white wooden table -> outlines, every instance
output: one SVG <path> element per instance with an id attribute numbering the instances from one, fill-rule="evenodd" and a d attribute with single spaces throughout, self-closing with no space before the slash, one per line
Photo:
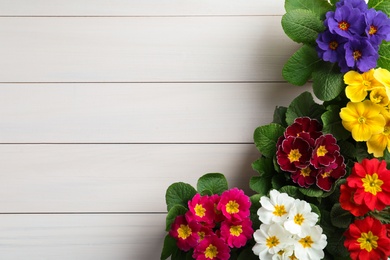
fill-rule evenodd
<path id="1" fill-rule="evenodd" d="M 27 259 L 73 259 L 117 259 L 144 260 L 159 259 L 164 235 L 166 209 L 164 196 L 166 188 L 173 182 L 182 181 L 195 185 L 198 177 L 209 172 L 223 172 L 231 185 L 248 190 L 248 180 L 255 174 L 250 165 L 259 155 L 253 144 L 252 135 L 256 127 L 270 122 L 275 105 L 287 105 L 303 88 L 291 86 L 281 78 L 282 64 L 299 47 L 284 35 L 280 23 L 284 1 L 248 0 L 142 0 L 0 0 L 0 260 Z"/>

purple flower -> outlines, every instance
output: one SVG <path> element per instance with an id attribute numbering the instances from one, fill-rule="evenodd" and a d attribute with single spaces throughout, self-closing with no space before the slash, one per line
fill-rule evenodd
<path id="1" fill-rule="evenodd" d="M 379 57 L 377 50 L 373 47 L 369 41 L 364 38 L 356 39 L 351 40 L 344 45 L 345 51 L 345 56 L 346 64 L 350 69 L 357 70 L 360 72 L 365 72 L 371 69 L 376 67 L 377 61 Z"/>
<path id="2" fill-rule="evenodd" d="M 331 34 L 328 29 L 322 33 L 319 34 L 317 40 L 316 39 L 317 45 L 317 54 L 318 52 L 320 58 L 324 60 L 324 61 L 335 62 L 339 61 L 340 59 L 344 59 L 345 53 L 344 49 L 344 45 L 347 40 L 346 38 L 342 37 L 337 34 Z"/>
<path id="3" fill-rule="evenodd" d="M 366 12 L 366 28 L 365 30 L 368 37 L 370 41 L 373 45 L 380 45 L 382 41 L 383 40 L 390 41 L 390 20 L 385 13 L 384 13 L 380 11 L 376 11 L 375 9 L 371 9 Z"/>
<path id="4" fill-rule="evenodd" d="M 362 0 L 341 0 L 337 3 L 336 4 L 336 8 L 337 8 L 341 7 L 345 5 L 349 5 L 353 7 L 354 8 L 358 8 L 361 12 L 365 12 L 368 8 L 368 7 L 366 2 Z"/>
<path id="5" fill-rule="evenodd" d="M 363 34 L 366 27 L 364 14 L 360 10 L 349 5 L 344 5 L 339 8 L 336 8 L 335 12 L 328 12 L 326 15 L 325 25 L 329 28 L 329 31 L 333 34 L 337 34 L 348 39 L 352 39 Z"/>

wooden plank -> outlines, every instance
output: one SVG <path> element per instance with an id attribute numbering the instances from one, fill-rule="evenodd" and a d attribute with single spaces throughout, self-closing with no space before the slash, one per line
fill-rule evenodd
<path id="1" fill-rule="evenodd" d="M 0 51 L 0 82 L 182 82 L 269 81 L 282 80 L 281 73 L 282 66 L 299 46 L 287 38 L 280 24 L 281 16 L 223 16 L 221 17 L 59 17 L 32 18 L 28 17 L 0 17 L 0 38 L 2 39 Z"/>
<path id="2" fill-rule="evenodd" d="M 141 1 L 133 0 L 85 0 L 81 1 L 75 0 L 53 0 L 49 1 L 43 0 L 2 0 L 0 3 L 0 15 L 13 16 L 17 15 L 32 16 L 144 16 L 189 15 L 272 15 L 284 13 L 283 5 L 284 1 L 270 1 L 248 0 L 244 1 L 228 0 L 158 0 L 160 1 L 148 0 Z"/>
<path id="3" fill-rule="evenodd" d="M 253 142 L 253 132 L 256 127 L 271 122 L 275 106 L 288 105 L 298 92 L 309 90 L 309 86 L 301 88 L 286 84 L 270 83 L 215 83 L 193 84 L 189 83 L 165 84 L 140 84 L 0 84 L 0 143 L 7 143 L 168 143 L 189 143 L 200 142 L 212 143 Z"/>
<path id="4" fill-rule="evenodd" d="M 132 259 L 142 260 L 159 259 L 165 234 L 165 214 L 141 214 L 137 215 L 127 214 L 100 214 L 44 215 L 34 214 L 32 215 L 0 215 L 0 258 L 5 260 L 18 259 L 40 260 L 45 259 L 68 260 L 84 260 L 88 259 L 99 260 L 127 260 Z"/>
<path id="5" fill-rule="evenodd" d="M 27 212 L 166 212 L 165 192 L 170 184 L 181 181 L 188 183 L 196 187 L 196 181 L 201 175 L 211 172 L 221 172 L 225 174 L 231 187 L 237 187 L 249 191 L 249 178 L 256 174 L 251 168 L 251 163 L 257 159 L 259 155 L 253 144 L 227 144 L 211 145 L 201 144 L 121 145 L 0 145 L 0 213 Z"/>

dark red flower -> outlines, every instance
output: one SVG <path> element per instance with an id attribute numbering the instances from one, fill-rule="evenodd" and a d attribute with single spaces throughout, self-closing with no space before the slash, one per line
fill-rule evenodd
<path id="1" fill-rule="evenodd" d="M 317 171 L 318 170 L 313 167 L 309 165 L 309 166 L 306 167 L 302 169 L 297 169 L 295 172 L 291 173 L 291 177 L 294 183 L 297 183 L 300 187 L 304 187 L 307 188 L 314 184 L 316 180 Z"/>
<path id="2" fill-rule="evenodd" d="M 326 167 L 330 165 L 331 163 L 335 162 L 336 158 L 339 154 L 340 149 L 335 138 L 330 134 L 325 134 L 327 135 L 323 135 L 316 139 L 315 143 L 315 147 L 310 161 L 312 165 L 318 169 L 322 167 Z"/>
<path id="3" fill-rule="evenodd" d="M 330 191 L 332 187 L 336 180 L 340 179 L 342 177 L 346 174 L 346 166 L 344 162 L 344 158 L 337 152 L 335 154 L 336 158 L 334 162 L 327 167 L 324 167 L 318 170 L 318 174 L 316 177 L 316 185 L 321 189 L 325 191 Z"/>
<path id="4" fill-rule="evenodd" d="M 303 169 L 307 167 L 310 163 L 311 153 L 312 153 L 312 149 L 309 143 L 305 139 L 298 137 L 290 136 L 284 139 L 282 143 L 278 148 L 276 156 L 277 156 L 277 161 L 280 167 L 284 171 L 295 172 L 299 169 Z"/>
<path id="5" fill-rule="evenodd" d="M 357 219 L 355 222 L 350 225 L 348 229 L 344 234 L 345 238 L 344 245 L 348 250 L 352 259 L 359 259 L 364 260 L 368 259 L 373 260 L 386 259 L 390 254 L 390 239 L 387 235 L 387 230 L 386 225 L 384 225 L 378 220 L 371 217 L 367 217 L 361 220 Z"/>
<path id="6" fill-rule="evenodd" d="M 315 119 L 312 119 L 308 117 L 299 117 L 294 120 L 294 123 L 287 127 L 285 131 L 284 135 L 286 138 L 290 136 L 296 137 L 300 137 L 304 139 L 310 143 L 312 145 L 314 145 L 314 141 L 320 136 L 322 135 L 322 131 L 321 133 L 322 128 L 321 124 Z"/>

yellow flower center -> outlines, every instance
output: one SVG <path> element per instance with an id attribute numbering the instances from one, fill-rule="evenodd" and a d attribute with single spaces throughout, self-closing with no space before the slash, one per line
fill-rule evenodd
<path id="1" fill-rule="evenodd" d="M 348 30 L 348 29 L 350 26 L 350 24 L 344 21 L 341 21 L 341 23 L 340 21 L 338 25 L 339 29 L 340 29 L 344 31 Z"/>
<path id="2" fill-rule="evenodd" d="M 338 43 L 335 41 L 331 41 L 329 44 L 329 48 L 332 50 L 336 50 L 338 46 Z"/>
<path id="3" fill-rule="evenodd" d="M 353 52 L 353 56 L 354 60 L 357 60 L 361 58 L 362 54 L 359 50 L 357 50 Z"/>
<path id="4" fill-rule="evenodd" d="M 187 225 L 181 224 L 177 231 L 178 233 L 178 237 L 184 240 L 188 238 L 192 233 L 192 232 L 191 228 Z"/>
<path id="5" fill-rule="evenodd" d="M 288 160 L 289 158 L 290 163 L 297 161 L 299 161 L 299 159 L 300 159 L 302 155 L 300 153 L 298 149 L 293 149 L 289 152 L 288 156 Z"/>
<path id="6" fill-rule="evenodd" d="M 204 217 L 205 215 L 206 209 L 200 204 L 196 204 L 194 210 L 195 210 L 195 214 L 200 217 Z"/>
<path id="7" fill-rule="evenodd" d="M 373 35 L 374 34 L 377 32 L 377 27 L 373 25 L 370 26 L 369 35 Z"/>
<path id="8" fill-rule="evenodd" d="M 364 190 L 366 192 L 368 192 L 374 195 L 375 197 L 377 194 L 377 193 L 382 191 L 381 186 L 384 182 L 382 180 L 378 179 L 378 175 L 377 173 L 371 174 L 373 175 L 366 174 L 365 178 L 362 179 Z"/>
<path id="9" fill-rule="evenodd" d="M 201 231 L 198 232 L 199 239 L 197 240 L 202 241 L 205 237 L 206 236 L 205 232 Z"/>
<path id="10" fill-rule="evenodd" d="M 205 253 L 205 257 L 210 259 L 214 259 L 218 254 L 218 252 L 217 247 L 211 244 L 206 248 Z"/>
<path id="11" fill-rule="evenodd" d="M 234 199 L 233 201 L 229 201 L 226 205 L 226 212 L 230 214 L 234 214 L 239 212 L 239 205 Z"/>
<path id="12" fill-rule="evenodd" d="M 318 157 L 322 156 L 325 156 L 327 153 L 328 152 L 324 145 L 321 145 L 317 150 L 317 155 Z"/>
<path id="13" fill-rule="evenodd" d="M 327 172 L 325 172 L 321 174 L 322 179 L 323 178 L 327 178 L 330 177 L 331 171 Z"/>
<path id="14" fill-rule="evenodd" d="M 362 116 L 358 118 L 358 122 L 361 124 L 365 124 L 366 120 L 366 118 Z"/>
<path id="15" fill-rule="evenodd" d="M 383 134 L 388 135 L 390 134 L 390 127 L 386 126 L 384 128 Z"/>
<path id="16" fill-rule="evenodd" d="M 311 171 L 312 170 L 308 167 L 305 168 L 300 170 L 300 175 L 304 177 L 306 177 L 310 176 Z"/>
<path id="17" fill-rule="evenodd" d="M 357 241 L 360 245 L 360 249 L 364 249 L 369 252 L 378 247 L 378 245 L 377 240 L 379 239 L 378 236 L 372 235 L 374 234 L 370 231 L 367 233 L 361 233 L 361 237 L 357 239 Z"/>
<path id="18" fill-rule="evenodd" d="M 314 243 L 311 237 L 312 236 L 307 236 L 305 237 L 300 239 L 299 242 L 304 248 L 310 248 L 313 243 Z"/>
<path id="19" fill-rule="evenodd" d="M 242 225 L 238 225 L 236 226 L 231 226 L 229 232 L 230 230 L 230 234 L 233 236 L 237 236 L 235 237 L 241 236 L 239 235 L 243 232 L 242 227 Z"/>
<path id="20" fill-rule="evenodd" d="M 280 217 L 281 216 L 285 215 L 288 212 L 285 210 L 285 206 L 283 205 L 275 205 L 275 209 L 273 213 L 275 215 Z"/>
<path id="21" fill-rule="evenodd" d="M 370 88 L 371 84 L 371 82 L 366 80 L 363 80 L 362 85 L 366 87 L 366 88 Z"/>
<path id="22" fill-rule="evenodd" d="M 294 221 L 297 225 L 301 225 L 303 223 L 304 219 L 303 215 L 299 213 L 294 216 Z"/>
<path id="23" fill-rule="evenodd" d="M 289 259 L 292 260 L 298 260 L 297 256 L 296 258 L 294 254 L 290 256 Z"/>
<path id="24" fill-rule="evenodd" d="M 279 239 L 275 236 L 270 236 L 272 237 L 268 237 L 266 240 L 266 245 L 269 249 L 270 248 L 277 246 L 280 242 Z"/>

